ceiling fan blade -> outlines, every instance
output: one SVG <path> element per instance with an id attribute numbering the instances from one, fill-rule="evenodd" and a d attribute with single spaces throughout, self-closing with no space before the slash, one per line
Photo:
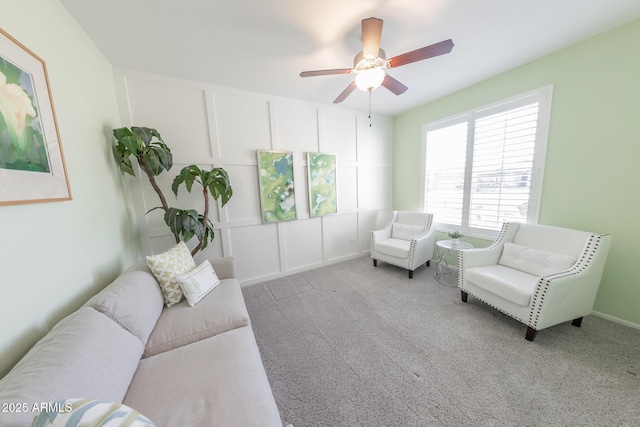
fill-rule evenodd
<path id="1" fill-rule="evenodd" d="M 300 76 L 303 77 L 320 76 L 327 75 L 348 74 L 352 72 L 352 69 L 348 68 L 344 68 L 342 69 L 331 69 L 325 70 L 305 71 L 300 73 Z"/>
<path id="2" fill-rule="evenodd" d="M 363 57 L 366 59 L 374 59 L 378 57 L 381 39 L 383 19 L 371 18 L 362 20 L 362 29 Z"/>
<path id="3" fill-rule="evenodd" d="M 453 40 L 449 39 L 444 41 L 431 45 L 394 57 L 389 60 L 389 67 L 397 67 L 414 62 L 449 53 L 452 49 L 454 45 Z"/>
<path id="4" fill-rule="evenodd" d="M 334 103 L 340 103 L 346 99 L 348 95 L 350 95 L 356 88 L 357 87 L 355 81 L 353 81 L 333 102 Z"/>
<path id="5" fill-rule="evenodd" d="M 405 92 L 409 88 L 394 78 L 387 74 L 386 74 L 384 79 L 381 86 L 383 86 L 392 92 L 396 95 L 399 95 Z"/>

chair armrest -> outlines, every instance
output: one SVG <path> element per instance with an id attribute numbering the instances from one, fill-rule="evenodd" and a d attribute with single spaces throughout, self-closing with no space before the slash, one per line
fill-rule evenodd
<path id="1" fill-rule="evenodd" d="M 225 279 L 236 278 L 237 276 L 235 261 L 234 257 L 228 256 L 209 260 L 217 275 L 220 280 Z"/>
<path id="2" fill-rule="evenodd" d="M 372 242 L 375 241 L 380 241 L 391 237 L 392 233 L 392 229 L 389 227 L 390 228 L 386 228 L 378 230 L 371 231 L 371 238 Z"/>
<path id="3" fill-rule="evenodd" d="M 427 261 L 432 259 L 434 250 L 436 232 L 434 227 L 431 227 L 428 232 L 414 239 L 412 239 L 411 246 L 414 250 L 413 259 L 421 261 L 423 260 Z M 418 267 L 414 265 L 413 267 Z"/>

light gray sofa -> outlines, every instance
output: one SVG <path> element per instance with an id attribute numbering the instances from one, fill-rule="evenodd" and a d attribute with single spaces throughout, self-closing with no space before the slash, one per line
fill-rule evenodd
<path id="1" fill-rule="evenodd" d="M 235 265 L 231 257 L 210 261 L 222 282 L 195 306 L 191 307 L 184 301 L 170 308 L 164 307 L 163 296 L 157 282 L 144 261 L 132 266 L 78 310 L 62 320 L 0 381 L 0 404 L 13 404 L 13 410 L 0 414 L 0 426 L 30 426 L 35 414 L 31 410 L 34 405 L 74 398 L 88 398 L 122 403 L 146 416 L 159 427 L 182 426 L 283 426 L 280 418 L 251 327 L 239 284 L 235 277 Z"/>

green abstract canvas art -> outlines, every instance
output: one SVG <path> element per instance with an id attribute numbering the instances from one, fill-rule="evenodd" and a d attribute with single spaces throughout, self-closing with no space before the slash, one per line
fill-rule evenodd
<path id="1" fill-rule="evenodd" d="M 312 217 L 322 216 L 337 213 L 337 205 L 336 156 L 333 154 L 317 153 L 307 153 L 308 167 L 309 199 L 310 209 L 310 213 Z"/>
<path id="2" fill-rule="evenodd" d="M 294 185 L 293 154 L 289 152 L 258 151 L 257 155 L 262 215 L 262 219 L 264 223 L 290 220 L 295 220 L 297 216 L 295 200 Z"/>

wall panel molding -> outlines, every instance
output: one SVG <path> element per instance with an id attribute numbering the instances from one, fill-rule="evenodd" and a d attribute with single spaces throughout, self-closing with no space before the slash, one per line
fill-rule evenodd
<path id="1" fill-rule="evenodd" d="M 174 168 L 158 179 L 170 205 L 201 209 L 202 202 L 199 191 L 195 186 L 190 195 L 181 189 L 179 201 L 175 201 L 169 185 L 182 166 L 190 164 L 223 167 L 228 171 L 234 188 L 234 196 L 224 208 L 214 201 L 210 203 L 216 238 L 205 251 L 196 256 L 197 261 L 208 257 L 235 256 L 241 285 L 256 283 L 364 255 L 368 252 L 369 232 L 384 225 L 391 209 L 393 120 L 388 117 L 375 117 L 371 128 L 366 113 L 254 93 L 118 68 L 114 73 L 123 126 L 147 125 L 158 129 L 174 154 Z M 297 220 L 263 225 L 261 217 L 256 150 L 293 151 Z M 306 156 L 307 152 L 326 152 L 337 154 L 338 178 L 338 214 L 318 218 L 310 217 L 307 195 L 307 167 Z M 132 184 L 140 228 L 140 236 L 145 254 L 162 252 L 174 244 L 173 237 L 158 214 L 144 214 L 159 203 L 145 176 L 138 175 Z M 135 123 L 136 117 L 145 117 L 147 124 Z M 189 135 L 189 141 L 180 140 L 180 135 Z M 162 98 L 174 102 L 158 102 Z"/>

